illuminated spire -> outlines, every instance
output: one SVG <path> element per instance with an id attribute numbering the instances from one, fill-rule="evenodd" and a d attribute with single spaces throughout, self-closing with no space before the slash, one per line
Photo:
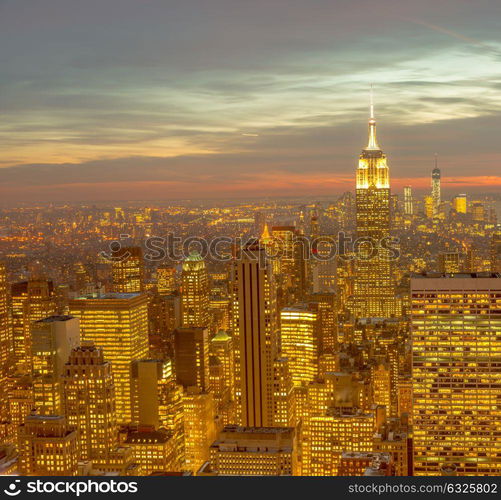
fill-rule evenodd
<path id="1" fill-rule="evenodd" d="M 373 88 L 371 83 L 370 96 L 370 107 L 369 130 L 369 140 L 367 145 L 366 150 L 381 150 L 377 142 L 376 133 L 376 123 L 374 113 L 373 92 Z"/>
<path id="2" fill-rule="evenodd" d="M 265 244 L 269 243 L 272 240 L 267 223 L 265 223 L 264 229 L 260 239 L 261 243 L 262 242 Z"/>

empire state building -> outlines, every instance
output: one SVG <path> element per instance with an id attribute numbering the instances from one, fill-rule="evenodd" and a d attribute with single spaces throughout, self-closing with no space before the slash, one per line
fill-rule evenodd
<path id="1" fill-rule="evenodd" d="M 354 286 L 353 311 L 358 318 L 388 318 L 395 314 L 396 310 L 395 291 L 390 254 L 388 250 L 390 233 L 390 191 L 389 170 L 386 157 L 378 143 L 376 135 L 376 121 L 374 115 L 374 108 L 371 100 L 369 126 L 369 137 L 367 146 L 360 155 L 356 178 L 356 216 L 357 242 L 355 247 L 356 257 L 356 273 Z"/>

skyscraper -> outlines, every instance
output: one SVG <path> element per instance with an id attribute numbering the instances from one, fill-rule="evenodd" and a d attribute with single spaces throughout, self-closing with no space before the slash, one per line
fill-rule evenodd
<path id="1" fill-rule="evenodd" d="M 288 359 L 289 370 L 295 386 L 306 384 L 313 381 L 317 375 L 318 371 L 318 359 L 320 352 L 318 313 L 312 308 L 310 308 L 305 304 L 283 308 L 280 314 L 281 318 L 281 327 L 280 332 L 282 355 Z"/>
<path id="2" fill-rule="evenodd" d="M 71 314 L 80 318 L 81 337 L 82 341 L 90 341 L 103 349 L 105 359 L 111 363 L 116 389 L 116 398 L 117 416 L 119 423 L 130 423 L 132 418 L 131 405 L 131 363 L 136 360 L 146 358 L 148 354 L 148 337 L 147 296 L 143 294 L 132 293 L 128 294 L 112 293 L 101 295 L 91 295 L 72 300 L 69 305 Z"/>
<path id="3" fill-rule="evenodd" d="M 441 200 L 441 172 L 438 166 L 438 157 L 436 154 L 435 159 L 435 167 L 432 172 L 431 180 L 432 194 L 433 206 L 433 210 L 435 215 L 437 214 L 440 206 Z"/>
<path id="4" fill-rule="evenodd" d="M 209 347 L 208 330 L 205 328 L 181 328 L 175 330 L 174 334 L 175 370 L 177 382 L 185 388 L 195 386 L 204 391 L 209 391 Z"/>
<path id="5" fill-rule="evenodd" d="M 447 464 L 455 464 L 458 475 L 499 475 L 501 471 L 501 448 L 499 400 L 501 396 L 498 367 L 501 361 L 501 276 L 497 274 L 464 273 L 451 275 L 443 274 L 417 275 L 411 279 L 413 392 L 414 458 L 414 475 L 439 475 L 441 467 Z"/>
<path id="6" fill-rule="evenodd" d="M 414 209 L 413 211 L 413 206 L 412 187 L 410 186 L 405 186 L 404 189 L 404 211 L 405 215 L 413 215 Z"/>
<path id="7" fill-rule="evenodd" d="M 79 320 L 71 316 L 51 316 L 37 321 L 32 326 L 32 367 L 34 399 L 38 414 L 45 415 L 62 415 L 62 394 L 61 377 L 63 373 L 71 351 L 80 344 Z"/>
<path id="8" fill-rule="evenodd" d="M 353 307 L 355 314 L 361 317 L 389 317 L 395 313 L 395 298 L 394 283 L 389 252 L 385 247 L 390 236 L 390 189 L 389 170 L 385 156 L 376 139 L 376 121 L 374 117 L 374 109 L 371 101 L 369 125 L 369 137 L 368 144 L 360 155 L 356 178 L 356 212 L 357 246 L 356 277 L 354 287 L 354 302 Z"/>
<path id="9" fill-rule="evenodd" d="M 182 265 L 182 327 L 208 327 L 210 322 L 209 317 L 209 278 L 204 260 L 198 252 L 192 252 L 184 261 Z"/>
<path id="10" fill-rule="evenodd" d="M 106 461 L 117 444 L 118 430 L 116 415 L 115 385 L 113 379 L 111 364 L 104 359 L 103 350 L 93 345 L 84 345 L 73 349 L 65 366 L 62 379 L 63 389 L 63 408 L 68 424 L 72 427 L 78 429 L 80 460 L 92 460 L 95 466 Z"/>
<path id="11" fill-rule="evenodd" d="M 141 247 L 123 247 L 115 254 L 113 254 L 112 266 L 113 290 L 117 293 L 138 293 L 144 291 L 144 266 L 143 253 Z"/>
<path id="12" fill-rule="evenodd" d="M 31 371 L 31 328 L 34 321 L 45 318 L 56 313 L 56 301 L 54 293 L 54 286 L 52 281 L 36 276 L 29 280 L 12 284 L 11 290 L 12 304 L 13 328 L 13 352 L 16 362 L 16 366 L 26 372 Z"/>
<path id="13" fill-rule="evenodd" d="M 8 406 L 7 395 L 7 380 L 10 370 L 12 359 L 12 334 L 8 308 L 9 304 L 8 299 L 8 286 L 7 282 L 6 269 L 4 264 L 0 261 L 0 382 L 2 390 L 0 392 L 0 424 L 4 422 L 8 419 L 8 414 L 7 410 Z"/>
<path id="14" fill-rule="evenodd" d="M 242 409 L 242 422 L 244 426 L 259 427 L 273 426 L 273 363 L 277 350 L 277 317 L 275 285 L 271 266 L 266 257 L 265 248 L 256 240 L 239 250 L 237 257 L 236 268 L 236 281 L 238 292 L 238 327 Z"/>
<path id="15" fill-rule="evenodd" d="M 156 272 L 157 274 L 157 283 L 158 293 L 162 295 L 169 295 L 173 293 L 176 289 L 176 271 L 175 267 L 167 265 L 163 265 L 158 267 Z"/>
<path id="16" fill-rule="evenodd" d="M 453 208 L 457 213 L 466 214 L 467 212 L 467 198 L 466 194 L 460 194 L 453 198 Z"/>

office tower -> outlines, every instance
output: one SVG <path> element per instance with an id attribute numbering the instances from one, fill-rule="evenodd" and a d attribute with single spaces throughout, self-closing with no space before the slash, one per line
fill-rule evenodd
<path id="1" fill-rule="evenodd" d="M 431 184 L 432 192 L 431 194 L 433 202 L 433 211 L 435 216 L 438 212 L 441 201 L 441 173 L 438 167 L 438 158 L 436 154 L 435 159 L 435 167 L 432 172 L 431 180 Z"/>
<path id="2" fill-rule="evenodd" d="M 13 332 L 13 352 L 17 368 L 28 373 L 31 369 L 31 329 L 32 323 L 56 313 L 56 303 L 53 282 L 36 276 L 29 280 L 13 284 L 11 288 Z"/>
<path id="3" fill-rule="evenodd" d="M 84 345 L 73 348 L 66 363 L 62 377 L 64 413 L 69 426 L 78 429 L 79 455 L 79 460 L 91 460 L 97 464 L 106 462 L 117 445 L 118 429 L 116 415 L 116 408 L 115 387 L 111 365 L 104 357 L 102 348 L 91 345 Z"/>
<path id="4" fill-rule="evenodd" d="M 176 383 L 172 362 L 170 359 L 164 360 L 145 359 L 134 362 L 132 366 L 133 388 L 133 423 L 139 425 L 140 428 L 147 428 L 156 430 L 163 429 L 167 431 L 173 436 L 176 460 L 176 470 L 181 470 L 184 459 L 184 438 L 183 393 L 182 387 Z"/>
<path id="5" fill-rule="evenodd" d="M 211 339 L 209 348 L 210 356 L 210 386 L 215 398 L 218 415 L 222 418 L 224 423 L 234 423 L 236 420 L 236 403 L 235 399 L 236 395 L 235 386 L 235 364 L 233 343 L 232 339 L 225 331 L 221 330 Z"/>
<path id="6" fill-rule="evenodd" d="M 477 222 L 484 222 L 486 217 L 485 218 L 486 213 L 484 205 L 480 202 L 473 202 L 472 207 L 471 214 L 472 212 L 472 219 Z"/>
<path id="7" fill-rule="evenodd" d="M 141 293 L 144 289 L 144 279 L 145 281 L 143 253 L 141 247 L 124 247 L 112 254 L 112 269 L 113 291 L 117 293 Z"/>
<path id="8" fill-rule="evenodd" d="M 433 218 L 435 214 L 434 204 L 433 197 L 430 195 L 425 195 L 423 199 L 423 203 L 424 213 L 427 218 Z"/>
<path id="9" fill-rule="evenodd" d="M 215 439 L 217 434 L 215 404 L 212 393 L 202 392 L 198 387 L 191 387 L 186 390 L 183 397 L 184 417 L 185 453 L 185 465 L 186 469 L 195 473 L 205 462 L 209 460 L 209 447 Z"/>
<path id="10" fill-rule="evenodd" d="M 337 237 L 333 235 L 325 235 L 320 237 L 314 248 L 312 243 L 312 254 L 310 258 L 312 262 L 312 274 L 311 278 L 312 284 L 312 291 L 315 293 L 333 293 L 336 289 L 339 282 L 339 275 L 337 265 L 338 256 L 336 256 L 333 243 Z"/>
<path id="11" fill-rule="evenodd" d="M 80 344 L 80 337 L 79 320 L 71 316 L 49 316 L 34 323 L 31 328 L 32 334 L 32 369 L 35 406 L 39 415 L 62 415 L 62 392 L 61 377 L 63 373 L 71 351 Z"/>
<path id="12" fill-rule="evenodd" d="M 191 327 L 209 327 L 209 280 L 205 262 L 198 252 L 192 252 L 184 261 L 182 265 L 182 326 L 186 328 Z"/>
<path id="13" fill-rule="evenodd" d="M 404 189 L 404 211 L 405 215 L 413 215 L 414 211 L 413 203 L 412 190 L 411 186 L 405 186 Z"/>
<path id="14" fill-rule="evenodd" d="M 387 453 L 373 452 L 343 452 L 341 455 L 338 476 L 393 476 L 393 463 L 391 455 Z"/>
<path id="15" fill-rule="evenodd" d="M 0 386 L 2 389 L 0 392 L 0 426 L 8 420 L 8 401 L 7 381 L 10 373 L 12 362 L 12 332 L 9 311 L 8 285 L 5 265 L 0 261 Z"/>
<path id="16" fill-rule="evenodd" d="M 501 231 L 497 231 L 492 234 L 490 242 L 490 268 L 491 272 L 501 273 Z"/>
<path id="17" fill-rule="evenodd" d="M 296 414 L 294 386 L 290 372 L 288 358 L 281 357 L 274 360 L 273 367 L 273 427 L 294 427 L 296 423 Z"/>
<path id="18" fill-rule="evenodd" d="M 277 317 L 275 284 L 270 263 L 266 256 L 265 248 L 256 240 L 241 248 L 237 256 L 235 282 L 236 280 L 238 303 L 238 326 L 242 411 L 242 422 L 244 426 L 257 427 L 273 426 L 273 364 L 277 351 Z"/>
<path id="19" fill-rule="evenodd" d="M 411 280 L 412 318 L 413 410 L 414 440 L 414 475 L 438 475 L 443 464 L 455 464 L 458 475 L 499 475 L 501 471 L 500 451 L 501 447 L 499 404 L 500 393 L 498 367 L 501 360 L 501 277 L 497 274 L 472 273 L 449 275 L 431 274 L 416 275 Z"/>
<path id="20" fill-rule="evenodd" d="M 453 208 L 457 213 L 466 214 L 467 212 L 467 198 L 466 194 L 460 194 L 453 198 Z"/>
<path id="21" fill-rule="evenodd" d="M 235 387 L 235 363 L 234 356 L 233 339 L 225 331 L 221 330 L 211 339 L 209 349 L 211 355 L 217 357 L 222 366 L 222 377 L 224 386 L 227 387 L 232 398 L 234 397 Z"/>
<path id="22" fill-rule="evenodd" d="M 115 385 L 117 418 L 119 423 L 123 424 L 131 422 L 132 417 L 131 406 L 131 363 L 136 360 L 146 358 L 148 354 L 148 339 L 147 296 L 143 294 L 110 293 L 102 295 L 91 295 L 72 300 L 69 305 L 70 313 L 80 319 L 81 338 L 84 342 L 88 341 L 103 349 L 104 358 L 111 363 Z"/>
<path id="23" fill-rule="evenodd" d="M 224 428 L 210 448 L 210 461 L 203 466 L 198 475 L 219 476 L 291 476 L 296 475 L 297 466 L 296 445 L 293 428 L 263 428 L 243 427 L 232 425 Z"/>
<path id="24" fill-rule="evenodd" d="M 305 438 L 303 444 L 303 474 L 314 476 L 338 476 L 341 454 L 346 451 L 357 452 L 369 452 L 373 450 L 373 435 L 376 428 L 375 415 L 371 413 L 364 413 L 356 409 L 336 407 L 330 407 L 324 415 L 318 415 L 308 418 L 308 424 L 305 430 Z"/>
<path id="25" fill-rule="evenodd" d="M 394 282 L 389 252 L 385 247 L 385 242 L 390 236 L 390 191 L 389 170 L 385 155 L 378 144 L 376 137 L 376 122 L 374 116 L 372 101 L 369 123 L 369 139 L 367 147 L 363 150 L 360 156 L 356 179 L 356 235 L 360 243 L 357 248 L 356 265 L 356 275 L 354 287 L 354 312 L 359 317 L 389 317 L 396 313 Z"/>
<path id="26" fill-rule="evenodd" d="M 170 433 L 163 429 L 155 430 L 141 427 L 138 431 L 130 432 L 127 437 L 124 443 L 126 446 L 131 448 L 134 459 L 141 467 L 141 475 L 148 476 L 156 473 L 175 472 L 180 472 L 176 458 L 176 452 L 175 441 Z"/>
<path id="27" fill-rule="evenodd" d="M 320 353 L 318 316 L 316 311 L 305 304 L 301 304 L 293 307 L 287 307 L 281 310 L 281 327 L 280 332 L 282 355 L 288 359 L 290 372 L 294 386 L 299 386 L 313 381 L 317 375 L 318 371 L 318 358 Z"/>
<path id="28" fill-rule="evenodd" d="M 162 265 L 157 268 L 157 285 L 158 293 L 162 295 L 170 295 L 175 292 L 177 287 L 176 282 L 176 271 L 175 267 L 167 265 Z"/>
<path id="29" fill-rule="evenodd" d="M 441 252 L 438 257 L 438 271 L 441 273 L 458 273 L 464 270 L 464 256 L 457 251 L 452 252 Z"/>
<path id="30" fill-rule="evenodd" d="M 39 476 L 75 476 L 77 472 L 78 452 L 77 431 L 68 426 L 63 416 L 50 416 L 28 415 L 20 428 L 19 445 L 19 471 L 22 475 Z"/>
<path id="31" fill-rule="evenodd" d="M 320 352 L 333 352 L 338 348 L 337 329 L 337 302 L 335 293 L 323 292 L 310 294 L 308 305 L 310 309 L 316 311 L 318 319 L 319 344 Z"/>
<path id="32" fill-rule="evenodd" d="M 203 391 L 209 391 L 209 345 L 208 332 L 207 328 L 195 327 L 191 328 L 181 328 L 174 331 L 175 372 L 177 379 L 177 383 L 185 387 L 195 386 L 199 388 Z"/>

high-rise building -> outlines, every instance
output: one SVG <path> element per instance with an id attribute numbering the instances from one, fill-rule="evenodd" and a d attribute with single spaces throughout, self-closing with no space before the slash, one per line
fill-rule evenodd
<path id="1" fill-rule="evenodd" d="M 32 336 L 31 350 L 34 400 L 37 413 L 41 415 L 62 415 L 62 392 L 61 377 L 63 373 L 71 351 L 80 344 L 80 337 L 79 320 L 71 316 L 49 316 L 34 323 L 31 328 Z"/>
<path id="2" fill-rule="evenodd" d="M 145 294 L 110 293 L 102 295 L 90 295 L 71 300 L 69 306 L 71 314 L 80 318 L 81 341 L 89 341 L 102 348 L 105 359 L 111 363 L 115 384 L 117 418 L 119 423 L 130 423 L 132 418 L 131 401 L 131 362 L 148 357 L 148 323 L 147 312 L 148 300 Z"/>
<path id="3" fill-rule="evenodd" d="M 164 361 L 151 359 L 135 361 L 132 366 L 133 388 L 133 423 L 142 428 L 147 428 L 155 430 L 163 429 L 172 434 L 176 460 L 176 470 L 181 470 L 184 460 L 184 426 L 183 403 L 183 388 L 175 382 L 173 362 L 169 359 Z"/>
<path id="4" fill-rule="evenodd" d="M 117 445 L 118 430 L 116 416 L 116 410 L 115 387 L 111 365 L 104 357 L 102 348 L 91 345 L 83 345 L 73 349 L 65 366 L 62 378 L 63 392 L 63 407 L 67 422 L 72 428 L 78 429 L 79 452 L 79 460 L 92 460 L 94 464 L 106 463 Z"/>
<path id="5" fill-rule="evenodd" d="M 183 397 L 184 417 L 185 453 L 185 465 L 186 469 L 195 473 L 205 462 L 209 460 L 209 447 L 215 439 L 217 434 L 215 404 L 212 393 L 202 392 L 198 387 L 189 387 L 185 392 Z"/>
<path id="6" fill-rule="evenodd" d="M 435 214 L 433 197 L 430 195 L 425 195 L 423 199 L 423 208 L 424 214 L 427 218 L 431 219 L 433 218 Z"/>
<path id="7" fill-rule="evenodd" d="M 390 189 L 389 170 L 386 158 L 376 139 L 376 121 L 374 117 L 372 101 L 369 123 L 369 143 L 360 155 L 356 178 L 356 230 L 358 245 L 356 259 L 356 275 L 354 287 L 354 299 L 353 308 L 356 315 L 360 317 L 390 317 L 396 313 L 395 290 L 391 258 L 388 250 L 390 234 Z"/>
<path id="8" fill-rule="evenodd" d="M 203 391 L 208 391 L 210 386 L 209 381 L 209 339 L 207 328 L 197 327 L 176 329 L 174 333 L 175 371 L 177 379 L 177 383 L 185 387 L 195 386 L 199 388 Z"/>
<path id="9" fill-rule="evenodd" d="M 265 427 L 273 425 L 273 364 L 277 351 L 277 323 L 276 292 L 272 269 L 270 263 L 267 258 L 265 248 L 256 240 L 241 248 L 237 256 L 235 281 L 236 280 L 238 303 L 238 327 L 242 412 L 242 422 L 244 426 L 255 427 Z"/>
<path id="10" fill-rule="evenodd" d="M 453 205 L 452 203 L 453 208 L 457 213 L 466 214 L 467 212 L 467 198 L 466 194 L 460 194 L 453 198 Z"/>
<path id="11" fill-rule="evenodd" d="M 309 308 L 316 311 L 318 317 L 319 339 L 319 347 L 321 353 L 328 352 L 333 352 L 338 349 L 337 326 L 337 297 L 335 293 L 323 292 L 310 294 L 308 303 Z"/>
<path id="12" fill-rule="evenodd" d="M 433 206 L 434 216 L 438 213 L 441 201 L 441 172 L 438 166 L 438 157 L 436 154 L 435 159 L 435 167 L 432 172 L 431 179 L 431 184 L 432 192 L 431 194 L 433 202 Z"/>
<path id="13" fill-rule="evenodd" d="M 293 307 L 287 307 L 283 309 L 280 314 L 281 318 L 281 325 L 280 334 L 282 355 L 288 358 L 289 368 L 293 383 L 297 386 L 310 383 L 314 380 L 318 372 L 318 359 L 320 352 L 319 325 L 317 312 L 305 304 L 301 304 Z"/>
<path id="14" fill-rule="evenodd" d="M 124 247 L 112 255 L 112 266 L 113 288 L 114 292 L 119 293 L 138 293 L 144 291 L 144 266 L 143 253 L 141 247 Z"/>
<path id="15" fill-rule="evenodd" d="M 273 364 L 274 371 L 273 384 L 273 427 L 294 427 L 296 423 L 296 405 L 295 390 L 289 368 L 289 360 L 284 357 L 276 358 Z"/>
<path id="16" fill-rule="evenodd" d="M 184 261 L 182 265 L 182 326 L 187 328 L 190 327 L 208 327 L 210 322 L 209 315 L 209 279 L 205 263 L 199 252 L 192 252 Z"/>
<path id="17" fill-rule="evenodd" d="M 28 415 L 20 428 L 19 445 L 19 471 L 22 475 L 37 476 L 77 476 L 78 449 L 77 431 L 68 426 L 63 416 L 50 416 Z"/>
<path id="18" fill-rule="evenodd" d="M 501 396 L 498 368 L 501 358 L 501 275 L 472 273 L 448 275 L 433 274 L 417 275 L 411 279 L 412 321 L 412 333 L 414 457 L 413 462 L 414 475 L 439 475 L 441 467 L 447 464 L 455 464 L 458 475 L 499 475 L 501 471 L 501 438 L 499 431 L 501 420 L 498 403 Z"/>
<path id="19" fill-rule="evenodd" d="M 272 240 L 268 247 L 269 249 L 268 254 L 272 256 L 273 270 L 277 284 L 281 288 L 286 303 L 301 301 L 304 297 L 307 287 L 307 262 L 306 257 L 309 246 L 307 240 L 299 229 L 294 226 L 274 226 L 272 229 Z"/>
<path id="20" fill-rule="evenodd" d="M 413 215 L 414 211 L 413 203 L 412 188 L 411 186 L 405 186 L 404 189 L 404 211 L 405 215 Z"/>
<path id="21" fill-rule="evenodd" d="M 209 348 L 210 356 L 210 386 L 215 398 L 217 407 L 218 415 L 223 419 L 224 423 L 233 423 L 237 421 L 236 413 L 235 368 L 235 360 L 233 344 L 233 339 L 225 331 L 221 330 L 211 339 Z"/>
<path id="22" fill-rule="evenodd" d="M 0 392 L 0 425 L 8 420 L 8 399 L 7 382 L 12 363 L 12 335 L 11 324 L 9 314 L 9 309 L 8 286 L 5 265 L 0 261 L 0 386 L 2 389 Z"/>
<path id="23" fill-rule="evenodd" d="M 296 474 L 297 464 L 297 453 L 294 432 L 294 428 L 262 428 L 226 426 L 210 448 L 210 460 L 199 470 L 199 475 L 220 476 L 292 476 Z"/>
<path id="24" fill-rule="evenodd" d="M 157 284 L 158 292 L 162 295 L 169 295 L 175 292 L 176 288 L 176 268 L 172 266 L 166 265 L 162 265 L 157 268 Z"/>
<path id="25" fill-rule="evenodd" d="M 53 282 L 38 276 L 26 281 L 15 283 L 11 286 L 13 333 L 13 352 L 17 367 L 26 372 L 30 371 L 32 366 L 31 357 L 31 329 L 33 322 L 47 317 L 56 313 L 57 309 Z"/>
<path id="26" fill-rule="evenodd" d="M 501 273 L 501 231 L 497 231 L 492 234 L 490 242 L 490 268 L 491 272 Z"/>

